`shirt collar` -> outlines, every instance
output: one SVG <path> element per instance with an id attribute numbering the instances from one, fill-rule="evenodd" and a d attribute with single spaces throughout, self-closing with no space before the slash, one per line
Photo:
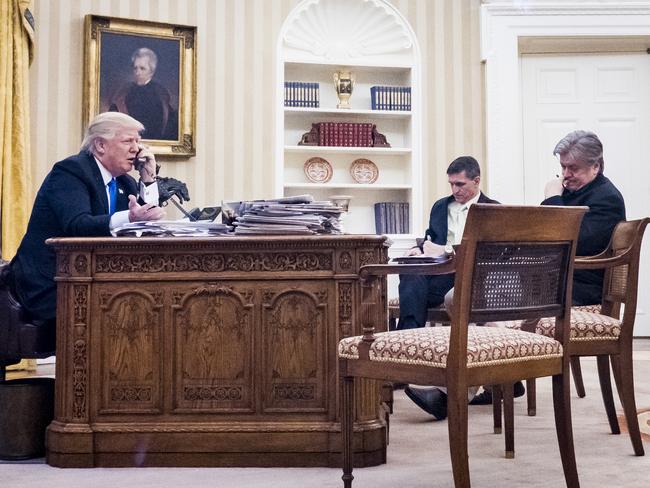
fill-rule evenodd
<path id="1" fill-rule="evenodd" d="M 479 197 L 480 199 L 481 192 L 479 191 L 475 196 L 464 204 L 461 204 L 454 200 L 453 200 L 449 206 L 453 209 L 460 212 L 461 211 L 465 208 L 469 209 L 469 207 L 473 204 L 478 203 Z"/>
<path id="2" fill-rule="evenodd" d="M 109 171 L 105 168 L 97 158 L 93 155 L 93 157 L 100 171 L 104 185 L 107 185 L 113 178 L 113 177 Z"/>

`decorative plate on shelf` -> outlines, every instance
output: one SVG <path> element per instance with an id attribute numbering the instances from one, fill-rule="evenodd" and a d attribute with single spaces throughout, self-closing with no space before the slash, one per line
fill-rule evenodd
<path id="1" fill-rule="evenodd" d="M 316 183 L 327 183 L 332 177 L 333 173 L 333 169 L 330 163 L 326 160 L 320 157 L 311 157 L 304 164 L 304 170 L 305 174 L 310 181 Z"/>
<path id="2" fill-rule="evenodd" d="M 370 159 L 360 158 L 353 161 L 350 167 L 350 172 L 353 179 L 358 183 L 368 184 L 373 183 L 377 180 L 379 173 L 378 167 Z"/>

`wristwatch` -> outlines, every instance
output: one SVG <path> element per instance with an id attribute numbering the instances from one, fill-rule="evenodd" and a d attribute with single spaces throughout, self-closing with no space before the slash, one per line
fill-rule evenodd
<path id="1" fill-rule="evenodd" d="M 452 245 L 448 244 L 446 246 L 445 244 L 444 250 L 446 255 L 450 256 L 454 254 L 454 250 Z"/>

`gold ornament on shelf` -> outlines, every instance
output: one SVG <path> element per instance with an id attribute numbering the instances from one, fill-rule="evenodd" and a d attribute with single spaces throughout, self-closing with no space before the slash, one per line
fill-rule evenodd
<path id="1" fill-rule="evenodd" d="M 333 74 L 334 84 L 339 102 L 336 108 L 343 109 L 350 109 L 349 100 L 351 96 L 355 81 L 354 75 L 348 71 L 338 71 Z"/>

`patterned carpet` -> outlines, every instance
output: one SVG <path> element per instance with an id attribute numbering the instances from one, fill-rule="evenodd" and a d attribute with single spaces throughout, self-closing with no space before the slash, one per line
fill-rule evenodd
<path id="1" fill-rule="evenodd" d="M 644 408 L 638 410 L 638 417 L 640 429 L 642 437 L 644 444 L 650 444 L 650 408 Z M 627 427 L 624 414 L 620 414 L 618 417 L 619 425 L 622 432 L 627 432 Z"/>

